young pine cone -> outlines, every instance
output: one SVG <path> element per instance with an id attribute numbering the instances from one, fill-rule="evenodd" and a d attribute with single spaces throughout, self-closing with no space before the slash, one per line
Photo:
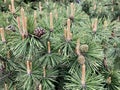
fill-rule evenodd
<path id="1" fill-rule="evenodd" d="M 38 28 L 34 30 L 34 35 L 38 37 L 40 37 L 45 34 L 45 29 L 39 28 Z"/>
<path id="2" fill-rule="evenodd" d="M 89 48 L 87 44 L 83 44 L 85 45 L 81 45 L 80 48 L 81 52 L 88 52 L 88 48 Z"/>
<path id="3" fill-rule="evenodd" d="M 84 64 L 85 62 L 85 57 L 83 55 L 79 55 L 78 57 L 78 61 L 80 64 Z"/>

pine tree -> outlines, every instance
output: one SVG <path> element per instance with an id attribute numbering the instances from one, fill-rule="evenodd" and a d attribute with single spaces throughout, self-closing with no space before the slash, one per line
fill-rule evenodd
<path id="1" fill-rule="evenodd" d="M 101 0 L 103 1 L 95 0 L 80 0 L 79 3 L 73 0 L 49 0 L 41 0 L 41 2 L 36 1 L 34 2 L 29 1 L 7 0 L 0 1 L 0 5 L 5 5 L 5 7 L 0 8 L 0 70 L 0 90 L 120 90 L 120 41 L 120 22 L 119 7 L 120 3 L 119 0 Z"/>

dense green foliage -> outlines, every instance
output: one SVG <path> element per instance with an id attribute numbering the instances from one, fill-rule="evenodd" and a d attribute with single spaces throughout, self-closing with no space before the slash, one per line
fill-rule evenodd
<path id="1" fill-rule="evenodd" d="M 1 0 L 0 3 L 0 30 L 2 27 L 5 35 L 5 41 L 3 41 L 2 36 L 2 31 L 0 31 L 0 83 L 0 90 L 61 90 L 120 90 L 120 11 L 120 0 L 77 0 L 60 0 L 52 0 L 48 1 L 42 0 L 15 0 L 15 12 L 13 13 L 9 10 L 8 6 L 11 4 L 9 0 L 5 3 Z M 80 53 L 84 57 L 85 61 L 84 63 L 85 67 L 85 84 L 82 84 L 83 76 L 83 65 L 79 60 L 79 56 L 76 50 L 78 43 L 80 47 L 79 49 Z M 23 33 L 22 21 L 21 8 L 23 6 L 25 16 L 24 20 L 27 20 L 27 32 Z M 67 38 L 65 30 L 68 29 L 68 20 L 70 20 L 70 33 L 71 37 Z M 52 13 L 53 19 L 53 28 L 51 28 L 50 13 Z M 72 12 L 71 7 L 73 1 L 73 11 L 74 15 L 72 17 L 71 14 Z M 39 1 L 41 1 L 42 10 L 40 12 Z M 20 17 L 20 29 L 18 23 L 18 17 Z M 35 10 L 36 12 L 36 19 L 35 16 Z M 77 43 L 78 39 L 80 42 Z M 30 66 L 28 70 L 28 65 Z"/>

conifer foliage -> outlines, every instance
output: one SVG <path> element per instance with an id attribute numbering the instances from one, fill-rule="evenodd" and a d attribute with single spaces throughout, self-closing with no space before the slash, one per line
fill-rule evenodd
<path id="1" fill-rule="evenodd" d="M 120 1 L 118 0 L 33 0 L 1 0 L 0 3 L 0 90 L 120 90 L 120 12 Z"/>

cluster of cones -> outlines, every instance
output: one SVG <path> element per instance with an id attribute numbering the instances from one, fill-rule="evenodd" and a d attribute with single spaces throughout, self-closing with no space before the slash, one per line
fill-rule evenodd
<path id="1" fill-rule="evenodd" d="M 85 78 L 86 68 L 85 63 L 85 59 L 84 54 L 83 56 L 81 52 L 88 52 L 88 50 L 89 48 L 87 44 L 81 45 L 80 47 L 80 40 L 78 38 L 76 46 L 76 53 L 78 56 L 78 64 L 79 62 L 82 67 L 82 69 L 81 74 L 82 72 L 81 81 L 82 87 L 85 88 Z"/>

